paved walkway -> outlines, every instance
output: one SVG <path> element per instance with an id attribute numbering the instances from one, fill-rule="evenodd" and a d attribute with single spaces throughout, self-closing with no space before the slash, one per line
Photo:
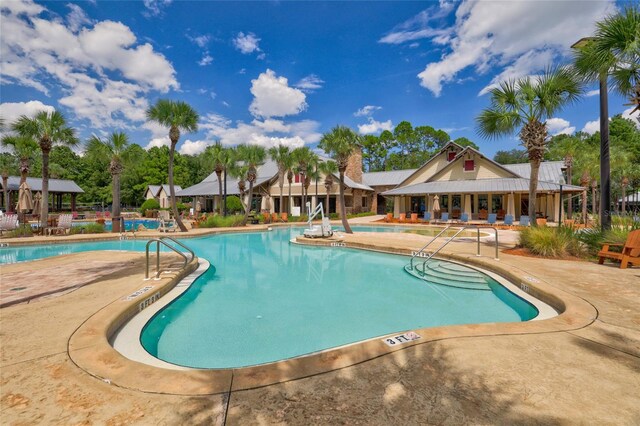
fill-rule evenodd
<path id="1" fill-rule="evenodd" d="M 455 424 L 555 424 L 572 423 L 595 424 L 640 424 L 640 311 L 640 268 L 620 270 L 611 265 L 557 260 L 545 260 L 501 254 L 500 263 L 521 268 L 537 278 L 587 300 L 599 312 L 591 325 L 577 331 L 448 339 L 420 345 L 338 371 L 258 389 L 201 397 L 150 394 L 124 389 L 91 377 L 72 363 L 67 354 L 67 340 L 84 320 L 112 301 L 142 287 L 143 255 L 130 253 L 110 253 L 96 269 L 113 272 L 71 292 L 0 309 L 0 408 L 4 424 L 225 424 Z M 425 239 L 418 236 L 384 234 L 384 243 L 412 248 Z M 60 262 L 47 265 L 45 260 L 13 266 L 12 272 L 42 274 Z M 68 270 L 85 268 L 96 254 L 82 253 L 64 257 Z M 448 250 L 474 253 L 475 243 L 451 243 Z M 357 235 L 353 237 L 373 243 L 378 236 Z M 491 257 L 491 246 L 482 246 L 483 254 Z"/>

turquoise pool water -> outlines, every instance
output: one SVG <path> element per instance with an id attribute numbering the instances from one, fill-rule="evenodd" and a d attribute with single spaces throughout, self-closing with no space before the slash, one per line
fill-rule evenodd
<path id="1" fill-rule="evenodd" d="M 207 368 L 229 368 L 261 364 L 303 355 L 396 332 L 442 325 L 473 323 L 525 321 L 537 315 L 536 309 L 488 277 L 486 282 L 492 291 L 469 290 L 426 283 L 403 272 L 407 257 L 339 248 L 323 248 L 292 245 L 288 240 L 302 233 L 303 228 L 283 228 L 265 232 L 215 235 L 184 240 L 199 256 L 206 259 L 213 265 L 185 293 L 154 316 L 142 332 L 141 343 L 153 355 L 168 362 L 185 366 Z M 90 250 L 144 250 L 146 241 L 124 240 L 0 249 L 0 262 L 8 263 Z M 353 227 L 357 231 L 384 231 L 388 229 Z"/>
<path id="2" fill-rule="evenodd" d="M 155 219 L 135 219 L 131 220 L 125 220 L 125 230 L 128 231 L 133 230 L 131 229 L 137 230 L 140 224 L 144 225 L 148 229 L 157 229 L 159 226 L 159 221 Z M 111 219 L 107 219 L 104 224 L 105 230 L 111 231 L 112 227 Z M 81 222 L 73 222 L 73 226 L 81 226 L 85 225 L 90 222 Z"/>

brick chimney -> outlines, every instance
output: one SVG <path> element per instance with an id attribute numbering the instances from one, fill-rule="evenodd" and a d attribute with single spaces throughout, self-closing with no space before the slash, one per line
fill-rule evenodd
<path id="1" fill-rule="evenodd" d="M 362 183 L 363 168 L 362 167 L 362 150 L 360 145 L 357 144 L 349 158 L 347 167 L 345 172 L 346 176 L 347 176 L 357 183 Z"/>

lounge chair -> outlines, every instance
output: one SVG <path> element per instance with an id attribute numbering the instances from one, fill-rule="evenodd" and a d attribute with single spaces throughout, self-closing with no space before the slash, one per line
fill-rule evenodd
<path id="1" fill-rule="evenodd" d="M 513 225 L 514 219 L 513 215 L 506 215 L 504 218 L 504 225 L 508 225 L 509 226 Z"/>
<path id="2" fill-rule="evenodd" d="M 72 225 L 72 214 L 59 214 L 56 225 L 48 228 L 46 232 L 50 235 L 63 235 L 69 233 L 71 229 Z"/>
<path id="3" fill-rule="evenodd" d="M 178 228 L 176 221 L 173 219 L 166 220 L 164 219 L 160 219 L 160 223 L 158 229 L 159 232 L 176 232 Z"/>
<path id="4" fill-rule="evenodd" d="M 505 213 L 506 213 L 504 209 L 499 209 L 496 214 L 497 216 L 496 215 L 497 220 L 504 220 L 505 218 Z"/>
<path id="5" fill-rule="evenodd" d="M 18 214 L 5 214 L 0 217 L 0 235 L 6 231 L 12 231 L 18 228 L 19 224 L 18 219 Z"/>
<path id="6" fill-rule="evenodd" d="M 460 220 L 461 222 L 468 223 L 469 221 L 469 215 L 466 213 L 462 213 Z"/>
<path id="7" fill-rule="evenodd" d="M 431 221 L 432 216 L 431 212 L 425 211 L 424 215 L 423 220 L 428 222 Z"/>
<path id="8" fill-rule="evenodd" d="M 488 216 L 488 211 L 485 209 L 480 209 L 478 215 L 478 220 L 487 220 Z"/>
<path id="9" fill-rule="evenodd" d="M 530 224 L 530 219 L 528 215 L 521 215 L 520 218 L 519 222 L 520 226 L 529 226 Z"/>
<path id="10" fill-rule="evenodd" d="M 401 213 L 399 216 L 399 222 L 404 223 L 406 220 L 406 213 Z"/>
<path id="11" fill-rule="evenodd" d="M 627 269 L 628 264 L 635 265 L 640 265 L 640 230 L 636 230 L 630 232 L 625 243 L 624 244 L 604 243 L 602 249 L 598 254 L 599 260 L 598 264 L 603 264 L 605 259 L 607 258 L 621 262 L 620 269 Z M 617 247 L 622 247 L 621 252 L 611 251 L 609 247 Z"/>
<path id="12" fill-rule="evenodd" d="M 418 223 L 418 214 L 416 213 L 411 213 L 410 219 L 411 223 Z"/>
<path id="13" fill-rule="evenodd" d="M 446 213 L 442 213 L 441 216 L 440 220 L 444 222 L 448 222 L 449 220 L 449 213 L 445 212 Z"/>
<path id="14" fill-rule="evenodd" d="M 489 214 L 488 213 L 488 218 L 487 220 L 488 224 L 495 224 L 497 220 L 497 214 L 493 213 Z"/>
<path id="15" fill-rule="evenodd" d="M 454 219 L 460 219 L 461 213 L 462 212 L 458 209 L 453 209 L 451 214 L 451 218 Z"/>

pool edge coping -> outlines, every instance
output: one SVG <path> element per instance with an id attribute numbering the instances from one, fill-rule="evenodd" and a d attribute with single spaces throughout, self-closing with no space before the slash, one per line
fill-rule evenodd
<path id="1" fill-rule="evenodd" d="M 130 389 L 144 392 L 186 395 L 209 395 L 256 388 L 317 375 L 358 364 L 414 346 L 447 339 L 526 334 L 553 333 L 579 329 L 589 325 L 597 318 L 597 311 L 589 302 L 534 277 L 529 273 L 509 265 L 504 265 L 489 258 L 463 254 L 441 253 L 441 258 L 470 264 L 498 274 L 521 288 L 525 292 L 553 307 L 559 314 L 553 318 L 527 322 L 454 325 L 411 330 L 421 335 L 421 339 L 391 347 L 382 342 L 383 336 L 307 355 L 262 365 L 229 369 L 197 369 L 175 370 L 156 367 L 128 359 L 113 348 L 109 341 L 119 328 L 135 315 L 140 299 L 127 301 L 123 300 L 126 295 L 104 307 L 87 319 L 70 337 L 67 350 L 70 357 L 75 364 L 89 374 L 106 382 Z M 165 275 L 154 289 L 163 296 L 175 287 L 185 277 L 198 268 L 197 257 L 182 271 Z M 395 254 L 408 254 L 395 249 L 384 250 L 380 245 L 355 243 L 346 247 Z M 402 334 L 401 331 L 386 336 Z"/>

